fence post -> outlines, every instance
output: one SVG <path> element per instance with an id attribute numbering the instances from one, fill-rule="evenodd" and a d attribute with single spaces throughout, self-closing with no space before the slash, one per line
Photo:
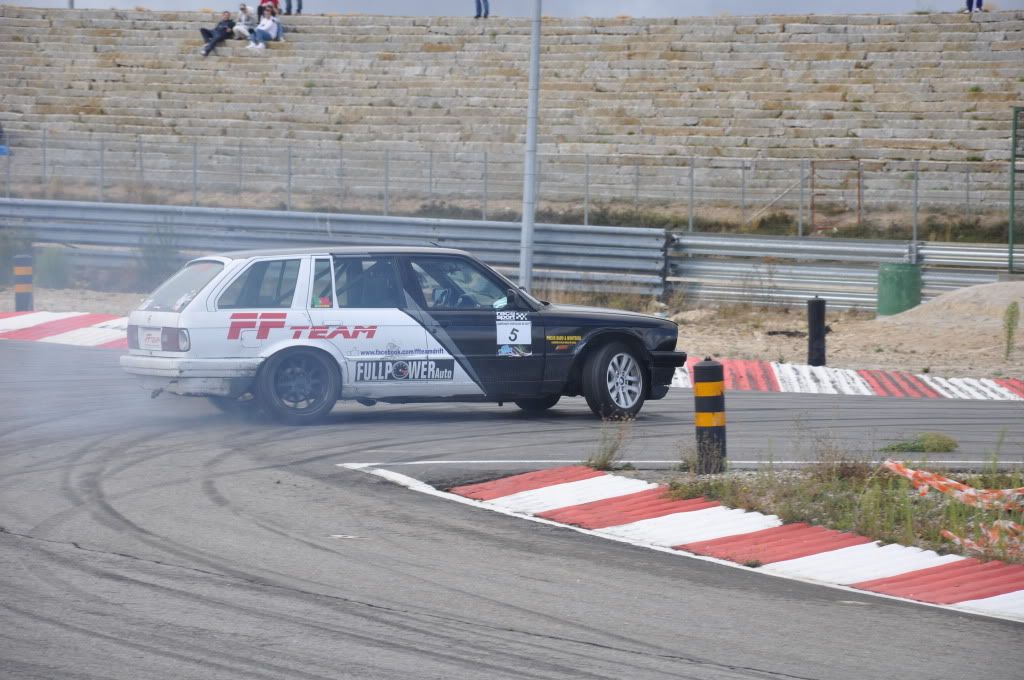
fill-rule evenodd
<path id="1" fill-rule="evenodd" d="M 697 474 L 716 474 L 724 471 L 726 454 L 726 418 L 724 402 L 724 369 L 722 364 L 708 357 L 703 361 L 695 364 L 693 370 L 693 390 L 695 402 L 694 412 L 697 448 Z"/>
<path id="2" fill-rule="evenodd" d="M 742 160 L 740 169 L 741 175 L 741 223 L 745 224 L 746 220 L 747 206 L 747 195 L 746 160 Z"/>
<path id="3" fill-rule="evenodd" d="M 862 227 L 863 219 L 863 167 L 862 160 L 858 159 L 857 164 L 857 223 L 859 228 Z"/>
<path id="4" fill-rule="evenodd" d="M 634 210 L 637 211 L 639 210 L 639 200 L 640 180 L 640 176 L 639 163 L 634 164 Z"/>
<path id="5" fill-rule="evenodd" d="M 286 211 L 291 211 L 292 207 L 293 167 L 293 148 L 291 142 L 289 142 L 287 148 L 287 183 L 286 206 Z"/>
<path id="6" fill-rule="evenodd" d="M 193 207 L 197 206 L 198 198 L 198 148 L 197 140 L 193 139 L 192 148 L 192 205 Z"/>
<path id="7" fill-rule="evenodd" d="M 813 233 L 816 227 L 816 160 L 810 160 L 809 165 L 810 174 L 809 179 L 810 186 L 809 187 L 810 194 L 809 199 L 810 203 L 809 207 L 810 217 L 810 231 Z"/>
<path id="8" fill-rule="evenodd" d="M 390 150 L 385 150 L 384 181 L 384 214 L 385 216 L 389 215 L 390 209 Z"/>
<path id="9" fill-rule="evenodd" d="M 585 155 L 585 181 L 584 212 L 584 225 L 589 227 L 589 213 L 590 191 L 590 156 L 589 153 Z"/>
<path id="10" fill-rule="evenodd" d="M 238 190 L 241 195 L 244 188 L 244 153 L 241 138 L 238 143 Z"/>
<path id="11" fill-rule="evenodd" d="M 695 157 L 691 155 L 689 167 L 689 189 L 688 220 L 688 231 L 693 233 L 695 224 L 695 164 Z"/>
<path id="12" fill-rule="evenodd" d="M 970 220 L 971 212 L 971 175 L 970 168 L 969 165 L 966 169 L 965 186 L 965 202 L 966 218 Z"/>
<path id="13" fill-rule="evenodd" d="M 48 181 L 47 160 L 48 143 L 47 128 L 43 126 L 42 133 L 42 181 L 44 184 Z"/>
<path id="14" fill-rule="evenodd" d="M 918 222 L 919 200 L 919 161 L 915 160 L 914 165 L 913 196 L 913 212 L 912 235 L 912 240 L 916 243 L 918 239 Z"/>
<path id="15" fill-rule="evenodd" d="M 432 149 L 428 153 L 428 192 L 431 203 L 434 199 L 434 183 L 433 179 L 434 163 L 434 155 Z"/>
<path id="16" fill-rule="evenodd" d="M 487 220 L 488 208 L 489 177 L 488 174 L 489 166 L 488 151 L 483 151 L 483 194 L 482 217 L 483 220 Z"/>
<path id="17" fill-rule="evenodd" d="M 142 202 L 142 198 L 144 194 L 145 173 L 144 166 L 144 153 L 143 142 L 140 135 L 137 138 L 137 146 L 139 177 L 138 181 L 139 189 L 140 202 Z"/>
<path id="18" fill-rule="evenodd" d="M 339 202 L 339 212 L 344 206 L 344 147 L 339 145 L 338 156 L 339 163 L 338 170 L 338 180 Z"/>
<path id="19" fill-rule="evenodd" d="M 104 202 L 105 172 L 105 161 L 103 140 L 101 137 L 98 141 L 99 158 L 98 179 L 98 192 L 99 202 Z"/>
<path id="20" fill-rule="evenodd" d="M 799 199 L 798 222 L 798 237 L 803 237 L 804 231 L 804 207 L 806 204 L 806 190 L 807 166 L 808 162 L 807 159 L 802 159 L 800 163 L 799 178 Z"/>

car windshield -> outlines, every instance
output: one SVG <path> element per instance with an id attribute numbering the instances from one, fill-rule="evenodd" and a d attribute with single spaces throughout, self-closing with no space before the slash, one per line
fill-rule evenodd
<path id="1" fill-rule="evenodd" d="M 216 261 L 203 260 L 189 263 L 164 283 L 148 298 L 141 304 L 140 311 L 162 311 L 181 312 L 208 283 L 223 270 L 223 263 Z"/>

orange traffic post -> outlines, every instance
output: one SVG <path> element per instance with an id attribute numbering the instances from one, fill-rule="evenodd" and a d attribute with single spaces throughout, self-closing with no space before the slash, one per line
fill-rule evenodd
<path id="1" fill-rule="evenodd" d="M 725 468 L 726 450 L 726 422 L 724 396 L 724 370 L 722 364 L 709 358 L 694 365 L 693 387 L 695 402 L 695 422 L 697 449 L 697 474 L 713 474 L 723 472 Z"/>
<path id="2" fill-rule="evenodd" d="M 14 257 L 15 311 L 33 311 L 33 260 L 32 255 L 19 255 Z"/>

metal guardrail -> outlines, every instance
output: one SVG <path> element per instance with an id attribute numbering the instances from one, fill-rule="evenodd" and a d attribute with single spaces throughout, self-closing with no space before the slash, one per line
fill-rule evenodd
<path id="1" fill-rule="evenodd" d="M 877 298 L 877 266 L 884 262 L 916 261 L 922 264 L 923 300 L 962 287 L 997 281 L 998 271 L 1006 271 L 1008 254 L 1005 246 L 924 242 L 855 240 L 824 237 L 805 238 L 673 232 L 656 229 L 539 224 L 535 234 L 535 274 L 540 290 L 577 290 L 659 296 L 666 294 L 710 301 L 748 301 L 766 304 L 794 304 L 818 294 L 834 308 L 873 307 Z M 0 198 L 0 229 L 38 242 L 71 245 L 74 259 L 88 265 L 140 263 L 142 249 L 156 245 L 168 252 L 191 253 L 304 245 L 437 245 L 467 249 L 500 270 L 514 276 L 519 258 L 520 224 L 511 222 L 483 221 L 56 201 Z"/>
<path id="2" fill-rule="evenodd" d="M 922 299 L 927 300 L 949 290 L 997 281 L 997 270 L 1006 270 L 1008 253 L 1004 246 L 989 245 L 894 241 L 875 241 L 828 238 L 755 237 L 738 235 L 675 233 L 669 243 L 667 289 L 670 295 L 718 301 L 749 301 L 764 304 L 797 304 L 815 295 L 827 299 L 834 308 L 874 307 L 877 296 L 877 272 L 879 263 L 916 261 L 922 265 Z"/>
<path id="3" fill-rule="evenodd" d="M 158 246 L 169 252 L 181 251 L 191 253 L 311 245 L 435 245 L 467 249 L 505 273 L 515 274 L 519 256 L 520 224 L 504 222 L 290 212 L 11 199 L 0 199 L 0 215 L 4 228 L 38 242 L 91 247 L 78 254 L 92 261 L 138 259 L 142 248 Z M 626 292 L 657 296 L 663 293 L 664 231 L 657 229 L 538 224 L 535 233 L 535 274 L 540 288 L 575 289 L 615 293 Z"/>

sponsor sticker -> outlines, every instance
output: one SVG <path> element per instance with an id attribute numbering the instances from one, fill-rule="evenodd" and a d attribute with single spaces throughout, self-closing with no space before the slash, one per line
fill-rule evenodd
<path id="1" fill-rule="evenodd" d="M 355 373 L 355 382 L 363 382 L 415 381 L 424 382 L 451 381 L 454 377 L 454 360 L 396 360 L 394 361 L 379 361 L 357 362 Z"/>
<path id="2" fill-rule="evenodd" d="M 582 336 L 578 335 L 547 335 L 546 339 L 552 346 L 554 351 L 558 352 L 562 351 L 566 351 L 576 346 L 582 340 Z"/>
<path id="3" fill-rule="evenodd" d="M 532 355 L 532 323 L 529 319 L 528 314 L 523 312 L 496 312 L 497 356 L 521 357 Z"/>

